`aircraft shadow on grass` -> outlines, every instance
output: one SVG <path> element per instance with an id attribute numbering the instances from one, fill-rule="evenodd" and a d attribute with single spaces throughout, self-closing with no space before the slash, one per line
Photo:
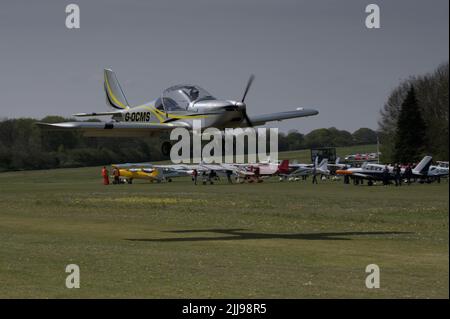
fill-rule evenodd
<path id="1" fill-rule="evenodd" d="M 191 237 L 180 237 L 158 238 L 129 238 L 124 240 L 134 241 L 157 242 L 184 242 L 207 241 L 238 240 L 270 239 L 286 239 L 309 240 L 351 240 L 350 236 L 370 236 L 395 235 L 412 234 L 409 232 L 381 231 L 365 232 L 330 232 L 308 233 L 281 234 L 279 233 L 262 233 L 248 232 L 247 229 L 208 229 L 186 230 L 165 231 L 171 233 L 183 234 L 198 233 L 212 233 L 221 234 L 227 236 Z"/>

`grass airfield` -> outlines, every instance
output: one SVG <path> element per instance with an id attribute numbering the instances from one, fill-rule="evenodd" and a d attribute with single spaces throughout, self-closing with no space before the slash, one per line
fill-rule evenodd
<path id="1" fill-rule="evenodd" d="M 324 182 L 311 186 L 311 178 L 306 182 L 278 182 L 276 178 L 260 184 L 229 185 L 224 181 L 218 184 L 194 186 L 188 178 L 162 184 L 135 181 L 132 185 L 102 185 L 99 167 L 4 173 L 0 174 L 0 297 L 5 298 L 328 298 L 449 298 L 449 273 L 448 234 L 449 208 L 448 183 L 396 187 L 344 185 L 340 182 Z M 79 265 L 81 270 L 81 289 L 67 289 L 65 267 L 72 263 Z M 366 265 L 376 263 L 381 269 L 381 288 L 366 289 Z"/>

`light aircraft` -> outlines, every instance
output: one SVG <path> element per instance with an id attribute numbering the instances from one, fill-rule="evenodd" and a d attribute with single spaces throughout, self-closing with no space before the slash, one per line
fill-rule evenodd
<path id="1" fill-rule="evenodd" d="M 289 164 L 290 172 L 286 175 L 284 177 L 290 180 L 294 180 L 301 176 L 307 176 L 315 174 L 318 175 L 326 175 L 326 176 L 330 175 L 330 171 L 328 168 L 328 159 L 324 158 L 319 164 L 317 156 L 314 164 Z"/>
<path id="2" fill-rule="evenodd" d="M 431 165 L 428 171 L 428 176 L 438 180 L 442 177 L 448 177 L 449 175 L 449 166 L 448 162 L 437 161 L 437 165 Z"/>
<path id="3" fill-rule="evenodd" d="M 111 116 L 110 120 L 106 122 L 74 122 L 52 123 L 38 123 L 38 125 L 48 130 L 78 130 L 85 136 L 108 137 L 116 137 L 151 136 L 180 127 L 192 130 L 194 120 L 200 120 L 202 128 L 214 127 L 219 129 L 241 127 L 250 127 L 262 125 L 268 122 L 318 115 L 318 110 L 299 108 L 295 110 L 254 116 L 248 116 L 245 100 L 254 79 L 253 75 L 249 78 L 242 97 L 239 101 L 218 99 L 197 85 L 176 85 L 164 90 L 160 97 L 150 102 L 141 105 L 131 106 L 126 97 L 113 71 L 109 69 L 104 69 L 104 87 L 107 103 L 113 110 L 105 112 L 85 113 L 74 114 L 75 117 L 88 117 Z M 166 155 L 170 154 L 171 143 L 167 141 L 162 144 L 162 152 Z"/>
<path id="4" fill-rule="evenodd" d="M 357 168 L 352 168 L 337 170 L 335 174 L 342 175 L 347 175 L 355 179 L 364 179 L 368 180 L 368 185 L 372 186 L 374 181 L 383 180 L 384 171 L 387 165 L 376 164 L 372 163 L 364 163 L 361 167 Z M 440 177 L 448 174 L 448 168 L 445 175 L 444 171 L 432 169 L 431 165 L 432 161 L 432 156 L 425 156 L 412 170 L 412 177 L 420 180 L 418 181 L 425 181 L 430 182 Z M 394 166 L 387 166 L 389 172 L 388 179 L 391 180 L 395 178 L 394 173 Z M 404 174 L 405 169 L 401 168 L 401 173 Z"/>
<path id="5" fill-rule="evenodd" d="M 123 169 L 116 167 L 114 165 L 112 166 L 118 169 L 119 169 L 119 179 L 124 182 L 126 182 L 130 185 L 132 183 L 134 179 L 143 179 L 151 181 L 149 182 L 153 182 L 155 181 L 160 182 L 163 180 L 161 175 L 160 175 L 158 170 L 141 168 L 137 168 Z"/>
<path id="6" fill-rule="evenodd" d="M 269 176 L 285 174 L 289 172 L 289 160 L 283 160 L 279 163 L 271 162 L 270 160 L 267 162 L 254 163 L 246 164 L 231 164 L 239 169 L 254 175 L 257 170 L 259 176 Z"/>
<path id="7" fill-rule="evenodd" d="M 111 166 L 119 170 L 119 179 L 131 185 L 134 179 L 140 179 L 147 180 L 151 182 L 158 182 L 158 183 L 166 181 L 171 183 L 172 178 L 184 176 L 187 176 L 188 174 L 174 170 L 155 167 L 156 168 L 146 167 L 138 167 L 130 166 L 130 167 L 118 165 L 113 165 Z"/>

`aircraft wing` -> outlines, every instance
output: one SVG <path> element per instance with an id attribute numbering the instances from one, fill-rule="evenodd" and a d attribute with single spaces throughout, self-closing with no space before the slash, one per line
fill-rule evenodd
<path id="1" fill-rule="evenodd" d="M 312 109 L 305 109 L 301 108 L 294 111 L 290 111 L 273 113 L 261 115 L 253 116 L 249 116 L 251 123 L 256 126 L 265 124 L 267 122 L 276 121 L 280 121 L 288 119 L 303 117 L 318 115 L 319 111 Z"/>
<path id="2" fill-rule="evenodd" d="M 113 115 L 111 116 L 117 115 L 121 115 L 124 113 L 121 111 L 113 111 L 109 112 L 103 112 L 85 113 L 79 113 L 73 114 L 73 116 L 78 117 L 89 117 L 102 116 L 106 116 Z"/>
<path id="3" fill-rule="evenodd" d="M 382 175 L 383 174 L 375 174 L 375 175 L 360 173 L 353 173 L 352 176 L 356 176 L 362 178 L 370 180 L 381 180 L 383 178 Z"/>
<path id="4" fill-rule="evenodd" d="M 307 167 L 300 167 L 289 173 L 284 175 L 293 176 L 303 176 L 312 174 L 313 170 L 313 168 Z"/>
<path id="5" fill-rule="evenodd" d="M 112 164 L 111 166 L 121 169 L 125 169 L 142 168 L 151 169 L 155 166 L 153 164 L 149 163 L 126 163 L 122 164 Z"/>
<path id="6" fill-rule="evenodd" d="M 113 122 L 64 122 L 62 123 L 37 123 L 37 125 L 46 130 L 53 131 L 77 131 L 82 132 L 84 136 L 93 137 L 126 137 L 145 136 L 149 136 L 158 131 L 170 130 L 179 127 L 190 129 L 190 125 L 183 122 L 157 123 L 135 123 Z"/>

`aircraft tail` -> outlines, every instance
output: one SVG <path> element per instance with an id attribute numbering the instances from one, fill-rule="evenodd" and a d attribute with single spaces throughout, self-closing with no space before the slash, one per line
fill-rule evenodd
<path id="1" fill-rule="evenodd" d="M 151 176 L 154 180 L 159 181 L 165 181 L 166 179 L 165 175 L 162 169 L 158 167 L 152 171 Z"/>
<path id="2" fill-rule="evenodd" d="M 324 170 L 324 171 L 328 169 L 328 159 L 324 158 L 321 162 L 318 167 L 318 169 L 323 170 Z"/>
<path id="3" fill-rule="evenodd" d="M 412 170 L 414 174 L 421 175 L 427 175 L 429 168 L 432 162 L 432 157 L 430 156 L 425 156 L 414 168 L 413 170 Z"/>
<path id="4" fill-rule="evenodd" d="M 278 168 L 278 172 L 281 173 L 287 173 L 289 170 L 289 160 L 281 160 L 283 161 L 279 164 Z"/>
<path id="5" fill-rule="evenodd" d="M 109 69 L 104 69 L 104 87 L 106 95 L 107 103 L 113 108 L 121 110 L 129 108 L 129 104 L 121 87 L 114 72 Z"/>

